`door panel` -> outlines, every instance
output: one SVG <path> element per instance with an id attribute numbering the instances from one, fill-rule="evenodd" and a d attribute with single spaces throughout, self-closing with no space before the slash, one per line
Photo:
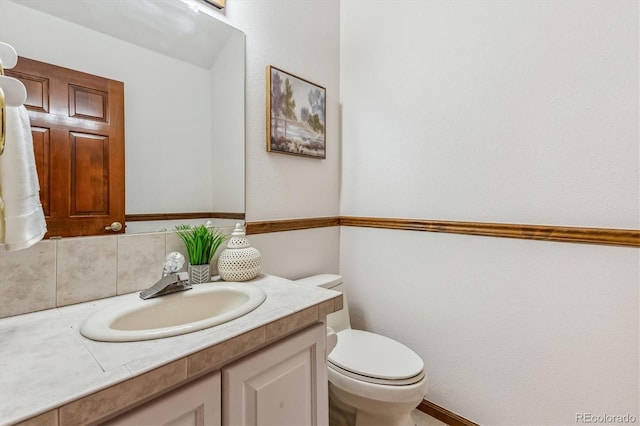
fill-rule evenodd
<path id="1" fill-rule="evenodd" d="M 291 336 L 286 338 L 260 351 L 223 368 L 222 372 L 223 390 L 223 425 L 264 425 L 326 425 L 328 421 L 327 378 L 326 373 L 325 350 L 326 327 L 324 323 L 319 323 Z"/>
<path id="2" fill-rule="evenodd" d="M 109 139 L 103 136 L 74 132 L 70 132 L 71 170 L 71 185 L 70 216 L 97 215 L 108 215 L 108 192 L 109 174 L 108 165 Z"/>
<path id="3" fill-rule="evenodd" d="M 108 93 L 101 91 L 73 85 L 69 85 L 69 117 L 92 119 L 105 122 L 107 120 L 108 100 Z"/>
<path id="4" fill-rule="evenodd" d="M 102 424 L 104 426 L 141 426 L 145 425 L 184 426 L 219 426 L 221 422 L 221 387 L 220 372 L 215 372 L 197 381 L 183 386 L 165 395 L 151 401 L 121 416 Z"/>
<path id="5" fill-rule="evenodd" d="M 27 89 L 27 98 L 25 105 L 30 111 L 38 111 L 47 113 L 49 110 L 49 79 L 45 77 L 41 77 L 22 73 L 18 73 L 20 75 L 15 77 L 20 79 Z M 6 70 L 7 75 L 11 74 L 12 71 Z M 13 73 L 17 72 L 13 69 Z"/>
<path id="6" fill-rule="evenodd" d="M 5 73 L 24 82 L 28 95 L 25 105 L 29 111 L 34 141 L 34 150 L 41 189 L 41 201 L 44 207 L 48 230 L 46 237 L 113 234 L 104 228 L 114 222 L 124 223 L 125 216 L 124 143 L 124 83 L 25 58 L 20 57 L 17 66 Z"/>

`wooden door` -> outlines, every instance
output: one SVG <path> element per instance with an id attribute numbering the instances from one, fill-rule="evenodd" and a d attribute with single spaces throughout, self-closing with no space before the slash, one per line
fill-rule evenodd
<path id="1" fill-rule="evenodd" d="M 325 351 L 326 326 L 321 322 L 224 368 L 222 372 L 223 391 L 222 400 L 223 425 L 306 425 L 311 426 L 328 424 L 328 386 L 326 370 Z"/>
<path id="2" fill-rule="evenodd" d="M 17 66 L 10 70 L 6 70 L 6 74 L 21 80 L 27 89 L 28 96 L 25 105 L 28 110 L 34 143 L 34 150 L 41 189 L 40 196 L 45 214 L 48 230 L 46 237 L 114 234 L 113 230 L 104 229 L 115 221 L 124 225 L 120 232 L 124 232 L 125 208 L 124 129 L 124 83 L 21 57 Z"/>

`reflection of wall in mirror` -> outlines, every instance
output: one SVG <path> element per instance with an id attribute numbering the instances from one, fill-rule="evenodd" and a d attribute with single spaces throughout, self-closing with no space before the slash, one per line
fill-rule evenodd
<path id="1" fill-rule="evenodd" d="M 217 146 L 212 160 L 213 174 L 212 195 L 216 204 L 228 206 L 230 212 L 244 212 L 245 165 L 243 148 L 241 155 L 238 155 L 238 146 L 244 147 L 244 130 L 245 126 L 244 105 L 245 94 L 244 51 L 244 33 L 234 32 L 218 56 L 211 70 L 211 83 L 212 111 L 211 122 L 213 137 Z"/>
<path id="2" fill-rule="evenodd" d="M 223 50 L 223 57 L 209 71 L 151 51 L 12 2 L 2 1 L 0 17 L 0 38 L 15 45 L 24 56 L 125 82 L 126 210 L 128 214 L 167 212 L 196 212 L 201 211 L 244 212 L 244 36 L 238 30 Z M 222 88 L 229 93 L 240 78 L 241 94 L 212 95 L 212 91 Z M 223 64 L 224 57 L 239 56 L 241 63 Z M 229 144 L 218 151 L 213 148 L 223 142 Z M 241 116 L 234 118 L 230 113 L 239 111 Z M 225 129 L 227 123 L 232 123 L 237 127 Z M 236 80 L 235 84 L 229 84 L 229 76 Z M 25 37 L 30 34 L 47 35 Z M 233 102 L 225 100 L 228 95 Z"/>

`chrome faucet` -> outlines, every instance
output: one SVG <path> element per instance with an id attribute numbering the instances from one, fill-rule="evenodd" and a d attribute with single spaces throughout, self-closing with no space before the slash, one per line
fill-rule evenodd
<path id="1" fill-rule="evenodd" d="M 140 297 L 145 300 L 148 299 L 165 295 L 181 291 L 185 291 L 193 288 L 189 283 L 189 277 L 187 271 L 167 274 L 151 287 L 140 292 Z"/>
<path id="2" fill-rule="evenodd" d="M 190 290 L 192 287 L 189 282 L 189 274 L 185 272 L 177 272 L 181 269 L 185 262 L 184 256 L 178 252 L 171 252 L 166 257 L 163 270 L 163 277 L 151 287 L 140 292 L 140 297 L 145 300 L 181 291 Z"/>

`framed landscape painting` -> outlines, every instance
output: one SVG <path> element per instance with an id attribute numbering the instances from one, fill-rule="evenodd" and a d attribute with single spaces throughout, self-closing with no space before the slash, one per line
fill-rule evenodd
<path id="1" fill-rule="evenodd" d="M 224 9 L 226 5 L 226 0 L 202 0 L 205 2 L 212 5 L 217 8 L 220 9 Z"/>
<path id="2" fill-rule="evenodd" d="M 322 159 L 326 158 L 326 131 L 325 126 L 326 104 L 326 89 L 306 80 L 272 66 L 267 66 L 267 151 Z"/>

